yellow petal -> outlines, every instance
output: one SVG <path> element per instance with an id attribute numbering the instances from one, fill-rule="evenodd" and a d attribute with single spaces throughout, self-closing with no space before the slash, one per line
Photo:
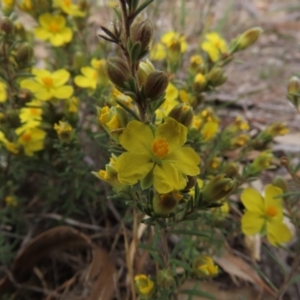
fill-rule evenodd
<path id="1" fill-rule="evenodd" d="M 135 120 L 129 122 L 127 126 L 122 133 L 119 138 L 120 143 L 126 150 L 131 152 L 134 153 L 147 153 L 149 158 L 150 158 L 153 139 L 154 139 L 153 134 L 150 128 L 150 127 L 143 123 Z"/>
<path id="2" fill-rule="evenodd" d="M 161 39 L 162 43 L 167 44 L 175 38 L 176 38 L 177 34 L 175 32 L 171 31 L 166 33 L 161 37 Z"/>
<path id="3" fill-rule="evenodd" d="M 46 40 L 50 38 L 51 34 L 51 33 L 44 28 L 43 27 L 39 27 L 34 29 L 34 33 L 37 38 L 42 40 Z"/>
<path id="4" fill-rule="evenodd" d="M 270 243 L 275 246 L 278 244 L 281 244 L 289 241 L 292 237 L 292 235 L 290 231 L 286 225 L 282 222 L 278 221 L 272 221 L 267 223 L 267 238 Z"/>
<path id="5" fill-rule="evenodd" d="M 70 73 L 67 71 L 63 69 L 61 69 L 52 73 L 53 83 L 55 87 L 61 86 L 65 84 L 68 80 L 70 76 Z"/>
<path id="6" fill-rule="evenodd" d="M 276 207 L 281 209 L 282 211 L 282 198 L 274 198 L 276 197 L 283 193 L 281 189 L 278 187 L 271 185 L 267 185 L 265 189 L 265 195 L 264 200 L 265 198 L 265 204 L 267 208 L 269 205 L 276 206 Z"/>
<path id="7" fill-rule="evenodd" d="M 184 176 L 180 173 L 178 171 L 174 166 L 168 163 L 164 162 L 163 161 L 161 166 L 157 165 L 156 164 L 153 170 L 153 184 L 156 191 L 161 194 L 165 194 L 170 192 L 174 190 L 179 190 L 183 189 L 186 185 L 186 180 Z"/>
<path id="8" fill-rule="evenodd" d="M 200 158 L 198 154 L 191 148 L 187 147 L 182 147 L 174 151 L 165 157 L 164 156 L 164 161 L 173 164 L 176 168 L 178 170 L 182 173 L 186 175 L 195 176 L 199 174 L 200 170 L 198 166 L 200 162 Z"/>
<path id="9" fill-rule="evenodd" d="M 51 22 L 53 18 L 53 16 L 49 13 L 45 13 L 39 16 L 39 22 L 43 28 L 48 29 Z"/>
<path id="10" fill-rule="evenodd" d="M 264 204 L 262 196 L 254 189 L 252 188 L 246 188 L 241 195 L 241 198 L 242 202 L 248 211 L 259 214 L 264 214 Z"/>
<path id="11" fill-rule="evenodd" d="M 58 33 L 56 34 L 54 34 L 50 36 L 50 42 L 53 46 L 58 47 L 63 45 L 64 44 L 65 44 L 64 36 L 62 34 Z"/>
<path id="12" fill-rule="evenodd" d="M 73 93 L 73 87 L 68 85 L 66 85 L 64 86 L 58 87 L 52 90 L 52 93 L 55 98 L 62 99 L 66 99 L 71 97 Z"/>
<path id="13" fill-rule="evenodd" d="M 21 88 L 22 88 L 26 89 L 34 93 L 38 91 L 42 88 L 44 88 L 40 85 L 42 84 L 40 84 L 30 79 L 24 79 L 26 80 L 22 80 L 20 84 Z"/>
<path id="14" fill-rule="evenodd" d="M 260 232 L 264 224 L 264 219 L 259 215 L 255 213 L 247 211 L 243 216 L 241 220 L 242 228 L 242 232 L 246 235 L 253 235 Z"/>
<path id="15" fill-rule="evenodd" d="M 97 76 L 94 76 L 98 73 L 97 72 L 94 68 L 88 67 L 82 67 L 81 70 L 82 74 L 86 77 L 90 79 L 93 79 Z"/>
<path id="16" fill-rule="evenodd" d="M 73 33 L 71 29 L 69 28 L 64 28 L 61 30 L 61 34 L 63 35 L 65 43 L 67 43 L 71 41 L 73 36 Z"/>
<path id="17" fill-rule="evenodd" d="M 129 185 L 135 184 L 138 180 L 142 179 L 149 173 L 153 166 L 153 164 L 147 154 L 131 153 L 127 152 L 122 154 L 116 159 L 115 164 L 115 168 L 118 173 L 118 179 L 121 183 Z"/>
<path id="18" fill-rule="evenodd" d="M 96 81 L 93 81 L 90 79 L 81 75 L 79 75 L 75 77 L 74 81 L 77 86 L 84 88 L 90 88 L 95 89 L 96 87 Z"/>

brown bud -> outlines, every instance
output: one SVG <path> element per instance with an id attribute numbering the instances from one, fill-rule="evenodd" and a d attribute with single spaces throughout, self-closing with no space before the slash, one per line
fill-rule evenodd
<path id="1" fill-rule="evenodd" d="M 112 57 L 107 60 L 106 65 L 107 73 L 110 80 L 115 85 L 120 88 L 125 88 L 125 84 L 131 76 L 129 68 L 127 63 L 123 59 L 116 57 Z"/>
<path id="2" fill-rule="evenodd" d="M 153 209 L 155 213 L 161 216 L 166 216 L 168 215 L 175 210 L 179 201 L 182 197 L 180 193 L 176 192 L 172 192 L 167 194 L 160 194 L 156 192 L 155 193 L 153 199 Z"/>
<path id="3" fill-rule="evenodd" d="M 188 127 L 192 124 L 193 118 L 193 111 L 191 106 L 184 104 L 178 104 L 172 109 L 168 115 L 168 116 L 173 118 L 185 126 Z"/>
<path id="4" fill-rule="evenodd" d="M 24 44 L 19 45 L 18 49 L 17 47 L 16 59 L 20 66 L 26 66 L 31 62 L 33 55 L 33 49 L 31 45 L 27 43 L 22 43 Z"/>
<path id="5" fill-rule="evenodd" d="M 6 35 L 8 35 L 13 34 L 14 30 L 14 25 L 12 21 L 7 17 L 3 17 L 0 21 L 0 33 L 2 32 Z"/>
<path id="6" fill-rule="evenodd" d="M 162 95 L 165 91 L 167 87 L 168 83 L 168 79 L 167 76 L 164 72 L 158 71 L 153 71 L 148 77 L 145 83 L 144 88 L 145 95 L 146 97 L 151 99 L 155 99 Z"/>
<path id="7" fill-rule="evenodd" d="M 141 49 L 142 51 L 147 50 L 148 47 L 151 41 L 153 34 L 153 27 L 149 19 L 147 19 L 139 23 L 134 23 L 131 29 L 131 37 L 133 42 L 140 42 L 141 44 Z"/>

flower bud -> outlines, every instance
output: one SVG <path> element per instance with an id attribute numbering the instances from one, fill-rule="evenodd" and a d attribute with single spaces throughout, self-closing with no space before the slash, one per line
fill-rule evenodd
<path id="1" fill-rule="evenodd" d="M 148 77 L 151 73 L 155 71 L 155 68 L 149 59 L 148 59 L 144 62 L 140 62 L 138 70 L 138 78 L 139 86 L 142 86 L 146 81 Z"/>
<path id="2" fill-rule="evenodd" d="M 7 17 L 3 17 L 0 21 L 0 33 L 4 33 L 5 35 L 9 35 L 13 34 L 14 30 L 14 25 L 12 21 L 13 20 L 11 20 Z"/>
<path id="3" fill-rule="evenodd" d="M 158 71 L 153 71 L 148 77 L 146 81 L 144 86 L 144 90 L 146 98 L 155 99 L 159 97 L 164 93 L 166 89 L 168 84 L 168 80 L 167 76 L 164 72 Z"/>
<path id="4" fill-rule="evenodd" d="M 214 67 L 209 73 L 208 72 L 207 79 L 209 83 L 210 84 L 214 86 L 218 86 L 223 84 L 227 79 L 227 77 L 224 73 L 222 69 L 218 67 Z"/>
<path id="5" fill-rule="evenodd" d="M 234 179 L 238 174 L 239 169 L 237 163 L 233 162 L 228 162 L 225 166 L 222 172 L 227 175 L 225 176 L 230 178 Z"/>
<path id="6" fill-rule="evenodd" d="M 33 55 L 33 49 L 31 45 L 27 43 L 22 43 L 17 49 L 16 55 L 16 59 L 20 66 L 28 66 L 31 62 Z"/>
<path id="7" fill-rule="evenodd" d="M 235 188 L 236 184 L 235 180 L 228 178 L 225 174 L 221 174 L 216 176 L 204 187 L 202 191 L 204 199 L 208 202 L 215 202 L 229 195 Z"/>
<path id="8" fill-rule="evenodd" d="M 153 205 L 153 209 L 155 213 L 161 216 L 166 216 L 173 212 L 177 206 L 178 203 L 182 197 L 181 193 L 176 192 L 172 192 L 167 194 L 160 194 L 156 192 L 155 192 L 152 203 Z"/>
<path id="9" fill-rule="evenodd" d="M 237 38 L 236 42 L 236 46 L 235 51 L 239 51 L 243 50 L 247 48 L 257 41 L 257 40 L 262 32 L 262 29 L 259 27 L 254 27 L 246 31 Z"/>
<path id="10" fill-rule="evenodd" d="M 124 60 L 118 57 L 112 57 L 107 60 L 106 65 L 107 73 L 110 80 L 110 81 L 118 87 L 122 89 L 126 87 L 125 84 L 127 82 L 131 75 L 128 65 Z"/>
<path id="11" fill-rule="evenodd" d="M 229 144 L 229 148 L 232 150 L 242 147 L 250 140 L 250 136 L 247 134 L 240 134 L 230 139 Z"/>
<path id="12" fill-rule="evenodd" d="M 288 185 L 285 179 L 284 179 L 280 176 L 276 176 L 273 181 L 272 184 L 273 185 L 280 188 L 281 189 L 283 193 L 287 193 L 289 189 L 288 190 Z"/>
<path id="13" fill-rule="evenodd" d="M 193 85 L 194 89 L 196 92 L 200 92 L 203 91 L 206 86 L 207 81 L 205 77 L 202 73 L 198 73 L 195 77 L 194 79 L 194 83 Z"/>
<path id="14" fill-rule="evenodd" d="M 288 94 L 299 94 L 300 90 L 300 80 L 297 76 L 293 76 L 292 79 L 291 77 L 288 83 Z"/>
<path id="15" fill-rule="evenodd" d="M 279 135 L 284 135 L 288 133 L 289 133 L 289 129 L 287 127 L 285 123 L 274 123 L 272 124 L 264 130 L 264 134 L 265 133 L 269 135 L 273 138 Z"/>
<path id="16" fill-rule="evenodd" d="M 271 151 L 267 150 L 262 152 L 261 152 L 250 165 L 249 167 L 249 171 L 250 175 L 253 175 L 258 173 L 265 169 L 267 169 L 269 168 L 273 158 L 273 155 Z"/>
<path id="17" fill-rule="evenodd" d="M 13 195 L 8 195 L 10 196 L 6 196 L 5 199 L 6 205 L 10 207 L 14 207 L 18 206 L 18 202 L 16 197 Z"/>
<path id="18" fill-rule="evenodd" d="M 191 72 L 196 73 L 194 72 L 199 72 L 199 69 L 203 69 L 200 67 L 203 67 L 203 58 L 199 55 L 193 55 L 190 59 L 190 66 L 189 68 Z"/>
<path id="19" fill-rule="evenodd" d="M 208 161 L 207 165 L 207 169 L 209 173 L 214 174 L 217 172 L 221 165 L 222 161 L 223 160 L 219 157 L 215 156 L 213 157 Z"/>
<path id="20" fill-rule="evenodd" d="M 172 271 L 168 269 L 162 269 L 164 270 L 159 270 L 157 276 L 157 284 L 163 288 L 165 289 L 169 289 L 174 285 L 175 281 L 174 277 L 173 276 Z"/>
<path id="21" fill-rule="evenodd" d="M 2 0 L 1 3 L 1 5 L 3 10 L 3 14 L 7 16 L 9 16 L 12 12 L 15 4 L 15 0 Z"/>
<path id="22" fill-rule="evenodd" d="M 140 295 L 148 298 L 149 296 L 149 299 L 154 292 L 154 282 L 147 276 L 143 274 L 138 274 L 140 275 L 136 275 L 134 279 L 135 281 L 135 285 L 137 290 Z"/>
<path id="23" fill-rule="evenodd" d="M 72 127 L 68 122 L 60 121 L 59 122 L 59 123 L 54 125 L 54 127 L 53 127 L 57 133 L 60 141 L 63 143 L 68 143 L 72 140 L 74 133 L 74 131 Z"/>
<path id="24" fill-rule="evenodd" d="M 153 35 L 153 27 L 149 19 L 147 19 L 139 23 L 138 22 L 133 24 L 133 26 L 131 28 L 131 38 L 133 42 L 140 42 L 141 44 L 141 50 L 143 53 L 146 49 L 147 51 Z"/>
<path id="25" fill-rule="evenodd" d="M 169 112 L 168 116 L 173 118 L 185 126 L 189 128 L 192 123 L 193 119 L 193 111 L 191 106 L 190 105 L 182 104 L 178 104 Z"/>
<path id="26" fill-rule="evenodd" d="M 214 264 L 214 262 L 212 258 L 208 256 L 199 256 L 199 257 L 195 259 L 192 265 L 192 268 L 194 272 L 198 278 L 206 278 L 216 276 L 218 273 L 218 266 Z"/>

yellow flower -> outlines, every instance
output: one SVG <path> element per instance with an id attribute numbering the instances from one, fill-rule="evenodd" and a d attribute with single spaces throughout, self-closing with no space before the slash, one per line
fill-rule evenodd
<path id="1" fill-rule="evenodd" d="M 234 137 L 230 139 L 229 143 L 231 148 L 236 148 L 244 146 L 250 139 L 250 136 L 247 134 L 239 134 L 239 135 Z"/>
<path id="2" fill-rule="evenodd" d="M 92 59 L 91 63 L 91 67 L 87 66 L 81 68 L 81 73 L 84 75 L 79 75 L 75 77 L 74 81 L 76 85 L 82 88 L 90 88 L 94 90 L 96 89 L 98 84 L 105 85 L 108 83 L 108 79 L 106 75 L 105 66 L 105 61 L 103 58 L 102 60 Z"/>
<path id="3" fill-rule="evenodd" d="M 44 69 L 32 69 L 32 74 L 36 76 L 30 79 L 26 79 L 21 81 L 20 87 L 28 90 L 32 92 L 37 99 L 45 101 L 46 100 L 51 100 L 53 97 L 59 99 L 66 99 L 71 97 L 73 93 L 73 87 L 69 85 L 64 85 L 68 80 L 70 76 L 69 72 L 63 69 L 58 70 L 52 73 Z"/>
<path id="4" fill-rule="evenodd" d="M 273 124 L 269 126 L 269 127 L 265 129 L 265 133 L 266 133 L 272 136 L 273 137 L 275 137 L 279 135 L 284 135 L 288 133 L 289 133 L 289 129 L 287 127 L 285 123 L 273 123 Z"/>
<path id="5" fill-rule="evenodd" d="M 73 3 L 72 0 L 54 0 L 54 4 L 53 5 L 54 7 L 58 7 L 65 13 L 72 16 L 77 17 L 84 17 L 85 15 L 86 14 L 82 11 L 80 9 L 79 5 Z"/>
<path id="6" fill-rule="evenodd" d="M 153 293 L 154 289 L 154 282 L 147 276 L 143 274 L 139 274 L 141 275 L 136 275 L 134 279 L 136 288 L 139 294 L 143 296 L 149 296 Z"/>
<path id="7" fill-rule="evenodd" d="M 19 117 L 21 121 L 21 123 L 24 123 L 30 121 L 41 121 L 42 119 L 42 115 L 43 111 L 41 108 L 31 107 L 27 108 L 26 106 L 26 108 L 22 108 L 20 111 Z M 41 122 L 37 122 L 38 125 Z"/>
<path id="8" fill-rule="evenodd" d="M 6 196 L 5 199 L 6 205 L 12 207 L 16 207 L 18 204 L 16 197 L 14 196 L 8 195 L 10 196 Z"/>
<path id="9" fill-rule="evenodd" d="M 241 116 L 237 116 L 233 122 L 227 127 L 226 127 L 225 131 L 231 133 L 236 133 L 240 131 L 248 131 L 250 128 L 248 122 L 245 121 Z"/>
<path id="10" fill-rule="evenodd" d="M 165 194 L 175 190 L 180 190 L 184 188 L 187 182 L 186 175 L 194 176 L 198 175 L 200 171 L 198 166 L 200 159 L 197 153 L 190 147 L 183 147 L 187 137 L 187 128 L 172 118 L 166 118 L 165 123 L 158 125 L 154 134 L 149 126 L 136 120 L 130 121 L 125 129 L 119 138 L 121 145 L 128 151 L 120 155 L 116 160 L 115 167 L 118 173 L 118 178 L 120 182 L 128 185 L 133 185 L 147 176 L 148 183 L 148 187 L 152 184 L 159 194 Z"/>
<path id="11" fill-rule="evenodd" d="M 207 142 L 214 138 L 218 131 L 219 127 L 219 123 L 215 121 L 208 121 L 210 122 L 206 122 L 201 129 L 201 134 L 202 140 L 203 142 Z"/>
<path id="12" fill-rule="evenodd" d="M 223 205 L 219 207 L 212 208 L 211 211 L 216 218 L 222 220 L 220 219 L 224 219 L 228 214 L 230 209 L 230 207 L 227 201 L 225 201 L 221 204 Z"/>
<path id="13" fill-rule="evenodd" d="M 117 106 L 118 105 L 116 101 L 117 100 L 121 102 L 125 105 L 131 109 L 135 109 L 132 98 L 122 93 L 113 86 L 112 85 L 111 94 L 111 103 L 113 106 Z"/>
<path id="14" fill-rule="evenodd" d="M 7 87 L 6 83 L 5 83 L 2 81 L 0 81 L 0 103 L 2 102 L 6 102 L 7 98 Z"/>
<path id="15" fill-rule="evenodd" d="M 74 131 L 72 126 L 67 122 L 61 121 L 59 121 L 59 123 L 54 125 L 54 130 L 56 131 L 59 138 L 61 142 L 65 142 L 66 143 L 70 142 L 73 136 L 73 131 Z"/>
<path id="16" fill-rule="evenodd" d="M 227 45 L 225 40 L 220 37 L 218 33 L 214 32 L 205 35 L 206 41 L 203 42 L 201 46 L 203 51 L 207 52 L 211 60 L 211 61 L 215 62 L 219 60 L 222 54 L 226 53 L 227 51 Z"/>
<path id="17" fill-rule="evenodd" d="M 66 27 L 66 20 L 63 16 L 59 15 L 53 15 L 49 13 L 45 13 L 39 16 L 39 22 L 40 26 L 34 29 L 35 36 L 39 39 L 44 40 L 49 40 L 53 46 L 58 47 L 63 45 L 71 41 L 73 36 L 73 32 L 70 28 Z"/>
<path id="18" fill-rule="evenodd" d="M 203 65 L 203 60 L 202 56 L 198 55 L 193 55 L 190 59 L 190 64 L 192 68 L 196 68 L 200 66 L 202 63 Z"/>
<path id="19" fill-rule="evenodd" d="M 166 45 L 168 49 L 176 51 L 179 50 L 179 52 L 184 53 L 187 49 L 187 44 L 184 35 L 178 33 L 178 32 L 171 31 L 166 33 L 161 37 L 161 42 L 165 45 Z"/>
<path id="20" fill-rule="evenodd" d="M 43 149 L 44 147 L 44 140 L 46 135 L 45 131 L 38 128 L 22 126 L 22 127 L 17 128 L 15 131 L 18 136 L 19 136 L 17 142 L 19 145 L 23 147 L 26 156 L 32 156 L 35 152 Z"/>
<path id="21" fill-rule="evenodd" d="M 201 256 L 197 258 L 196 258 L 194 262 L 193 263 L 193 269 L 198 278 L 204 278 L 216 276 L 218 273 L 218 266 L 214 264 L 214 263 L 213 259 L 209 256 Z"/>
<path id="22" fill-rule="evenodd" d="M 282 193 L 282 189 L 272 185 L 267 185 L 265 189 L 265 197 L 262 197 L 254 188 L 246 188 L 241 195 L 241 199 L 246 209 L 246 211 L 241 220 L 242 226 L 242 230 L 245 235 L 254 235 L 258 233 L 262 234 L 266 233 L 268 241 L 273 245 L 281 244 L 290 240 L 292 236 L 290 231 L 287 226 L 283 222 L 283 212 L 282 199 L 276 197 Z"/>
<path id="23" fill-rule="evenodd" d="M 267 169 L 270 167 L 273 157 L 273 155 L 271 151 L 267 150 L 262 152 L 254 159 L 254 161 L 250 164 L 249 168 L 251 173 L 258 173 L 265 169 Z"/>

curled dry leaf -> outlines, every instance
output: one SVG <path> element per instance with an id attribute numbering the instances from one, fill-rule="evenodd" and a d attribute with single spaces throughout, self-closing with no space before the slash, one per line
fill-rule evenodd
<path id="1" fill-rule="evenodd" d="M 243 280 L 250 282 L 255 285 L 260 289 L 265 291 L 271 295 L 275 297 L 275 292 L 262 280 L 254 269 L 246 262 L 241 258 L 234 255 L 229 252 L 224 252 L 222 256 L 218 257 L 214 257 L 215 262 L 226 272 L 231 276 L 235 276 Z"/>
<path id="2" fill-rule="evenodd" d="M 110 259 L 106 251 L 93 244 L 88 236 L 71 227 L 65 226 L 60 226 L 51 229 L 37 236 L 26 244 L 19 252 L 14 261 L 10 271 L 14 281 L 18 284 L 24 283 L 30 276 L 36 264 L 44 258 L 48 257 L 55 252 L 60 252 L 71 249 L 74 250 L 90 249 L 93 253 L 93 257 L 86 280 L 90 287 L 90 291 L 88 300 L 108 300 L 112 299 L 114 287 L 113 281 L 113 277 L 115 270 L 113 262 Z M 0 293 L 2 292 L 14 283 L 9 277 L 5 277 L 0 280 Z"/>

